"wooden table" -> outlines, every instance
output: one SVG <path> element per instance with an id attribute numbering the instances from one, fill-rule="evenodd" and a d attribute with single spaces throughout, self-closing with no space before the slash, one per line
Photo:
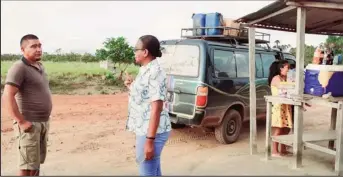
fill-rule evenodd
<path id="1" fill-rule="evenodd" d="M 291 146 L 298 146 L 301 142 L 301 146 L 309 148 L 335 156 L 335 171 L 339 176 L 343 175 L 343 134 L 342 136 L 343 128 L 343 97 L 328 98 L 328 99 L 323 98 L 305 94 L 303 97 L 292 96 L 292 98 L 284 98 L 277 96 L 265 96 L 267 104 L 266 129 L 266 159 L 269 160 L 271 156 L 271 142 L 273 141 L 277 142 Z M 296 106 L 300 106 L 304 103 L 307 103 L 311 105 L 317 105 L 329 107 L 331 108 L 331 121 L 329 130 L 325 131 L 326 130 L 303 132 L 303 125 L 298 122 L 300 120 L 294 120 L 294 125 L 299 125 L 298 131 L 294 131 L 294 134 L 275 136 L 271 136 L 271 124 L 272 104 L 287 104 Z M 298 159 L 302 159 L 302 150 L 294 150 L 294 158 Z M 328 147 L 319 146 L 319 145 L 313 143 L 320 141 L 329 141 Z M 334 141 L 336 141 L 336 149 L 334 149 Z M 303 119 L 300 116 L 299 119 Z M 297 141 L 300 139 L 302 141 Z M 301 123 L 304 121 L 300 121 Z"/>

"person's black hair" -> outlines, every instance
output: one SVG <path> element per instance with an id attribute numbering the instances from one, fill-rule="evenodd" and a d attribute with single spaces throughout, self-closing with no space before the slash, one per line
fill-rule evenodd
<path id="1" fill-rule="evenodd" d="M 23 36 L 20 41 L 20 46 L 22 46 L 23 42 L 27 40 L 31 40 L 35 39 L 33 40 L 39 39 L 36 35 L 30 34 L 26 34 L 28 35 Z"/>
<path id="2" fill-rule="evenodd" d="M 282 68 L 286 65 L 284 64 L 288 64 L 288 61 L 286 60 L 280 60 L 278 61 L 274 61 L 271 65 L 269 69 L 269 72 L 268 83 L 270 87 L 271 83 L 271 82 L 274 77 L 278 75 L 280 75 L 281 68 Z"/>
<path id="3" fill-rule="evenodd" d="M 294 64 L 290 64 L 290 69 L 295 69 L 296 68 L 296 64 L 292 63 Z"/>
<path id="4" fill-rule="evenodd" d="M 144 49 L 148 50 L 149 54 L 155 58 L 157 57 L 161 57 L 162 55 L 162 53 L 160 49 L 160 43 L 158 39 L 154 36 L 150 35 L 144 35 L 139 38 L 140 41 L 142 42 L 143 46 Z"/>

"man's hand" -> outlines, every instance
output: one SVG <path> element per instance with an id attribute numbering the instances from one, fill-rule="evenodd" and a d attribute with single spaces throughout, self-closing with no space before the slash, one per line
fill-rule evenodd
<path id="1" fill-rule="evenodd" d="M 25 132 L 28 133 L 26 132 L 30 132 L 33 126 L 31 122 L 25 120 L 21 122 L 18 122 L 20 129 L 21 129 Z"/>
<path id="2" fill-rule="evenodd" d="M 145 143 L 144 149 L 145 159 L 146 160 L 152 160 L 154 156 L 154 141 L 150 139 L 147 139 Z"/>
<path id="3" fill-rule="evenodd" d="M 125 76 L 124 85 L 129 88 L 131 84 L 133 81 L 133 79 L 131 75 L 130 75 L 126 72 L 125 71 Z"/>

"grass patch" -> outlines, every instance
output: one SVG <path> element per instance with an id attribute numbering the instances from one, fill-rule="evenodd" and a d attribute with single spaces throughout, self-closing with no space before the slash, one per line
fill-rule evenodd
<path id="1" fill-rule="evenodd" d="M 50 84 L 50 88 L 53 94 L 88 94 L 86 95 L 95 94 L 112 94 L 124 90 L 123 80 L 116 80 L 117 76 L 109 77 L 113 74 L 105 69 L 101 68 L 98 62 L 89 63 L 77 62 L 51 62 L 47 61 L 43 63 L 49 78 Z M 1 91 L 3 88 L 7 72 L 13 63 L 12 61 L 1 61 Z M 138 71 L 138 67 L 134 65 L 130 65 L 127 70 L 131 75 L 137 75 Z"/>

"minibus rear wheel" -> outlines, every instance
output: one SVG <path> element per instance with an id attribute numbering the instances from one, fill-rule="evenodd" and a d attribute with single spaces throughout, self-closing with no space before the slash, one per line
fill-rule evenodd
<path id="1" fill-rule="evenodd" d="M 218 127 L 215 128 L 215 136 L 217 140 L 218 141 L 223 144 L 230 144 L 236 142 L 239 137 L 241 131 L 242 125 L 242 117 L 240 113 L 236 110 L 234 109 L 230 109 L 225 115 L 221 123 Z"/>

